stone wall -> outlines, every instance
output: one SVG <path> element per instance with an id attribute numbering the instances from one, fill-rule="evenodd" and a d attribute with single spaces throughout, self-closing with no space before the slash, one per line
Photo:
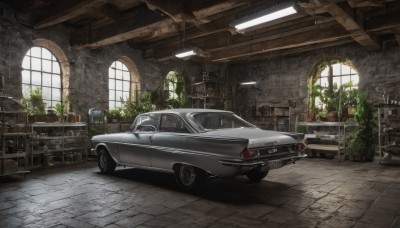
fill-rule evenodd
<path id="1" fill-rule="evenodd" d="M 400 52 L 398 46 L 385 47 L 383 51 L 370 53 L 356 44 L 322 49 L 297 55 L 256 60 L 232 64 L 199 64 L 193 61 L 184 61 L 180 60 L 157 64 L 143 60 L 140 51 L 133 49 L 125 43 L 117 44 L 94 50 L 77 50 L 69 47 L 69 32 L 67 28 L 61 26 L 46 30 L 35 31 L 17 22 L 12 10 L 4 9 L 0 18 L 0 73 L 5 77 L 5 84 L 4 93 L 17 99 L 22 98 L 21 79 L 22 61 L 25 55 L 38 39 L 51 41 L 59 48 L 65 57 L 62 63 L 68 70 L 64 75 L 63 85 L 69 94 L 75 95 L 78 99 L 77 103 L 72 107 L 72 111 L 85 117 L 88 110 L 93 107 L 102 108 L 108 108 L 108 69 L 112 62 L 122 57 L 130 59 L 134 64 L 141 80 L 141 91 L 148 90 L 153 91 L 162 86 L 165 76 L 172 70 L 177 70 L 182 73 L 186 81 L 186 90 L 188 94 L 192 93 L 191 83 L 204 71 L 218 72 L 227 79 L 224 84 L 225 96 L 229 99 L 227 109 L 233 110 L 241 115 L 249 112 L 252 107 L 271 106 L 288 106 L 288 100 L 296 101 L 297 106 L 293 111 L 296 115 L 301 117 L 307 110 L 307 80 L 314 67 L 326 58 L 333 57 L 340 57 L 349 59 L 358 71 L 360 76 L 360 90 L 365 91 L 375 103 L 380 101 L 384 90 L 398 93 L 400 86 Z M 257 80 L 257 86 L 239 86 L 239 82 Z"/>
<path id="2" fill-rule="evenodd" d="M 339 47 L 335 47 L 312 51 L 304 54 L 253 61 L 249 61 L 241 64 L 233 64 L 228 67 L 227 71 L 231 79 L 231 86 L 236 86 L 238 90 L 234 107 L 236 112 L 249 112 L 252 106 L 288 106 L 288 100 L 296 101 L 297 106 L 292 112 L 301 119 L 307 111 L 308 104 L 307 81 L 314 67 L 326 59 L 333 57 L 340 57 L 350 60 L 359 74 L 360 79 L 359 86 L 359 90 L 365 92 L 369 97 L 370 101 L 376 104 L 382 101 L 382 95 L 385 90 L 394 94 L 395 92 L 400 98 L 400 50 L 398 46 L 385 47 L 383 51 L 370 53 L 358 45 L 344 45 Z M 257 81 L 257 86 L 238 86 L 240 82 L 253 80 Z"/>
<path id="3" fill-rule="evenodd" d="M 104 109 L 108 108 L 108 69 L 112 62 L 121 58 L 129 59 L 135 66 L 135 71 L 139 76 L 141 80 L 141 91 L 147 90 L 153 91 L 163 85 L 163 80 L 170 70 L 179 70 L 184 76 L 187 82 L 187 91 L 190 91 L 190 86 L 197 74 L 201 74 L 203 66 L 189 61 L 183 61 L 179 60 L 161 64 L 157 64 L 145 61 L 143 59 L 140 51 L 133 49 L 124 42 L 117 44 L 94 50 L 76 50 L 69 46 L 69 33 L 68 28 L 61 26 L 55 28 L 37 31 L 18 23 L 12 11 L 8 9 L 3 9 L 0 19 L 0 73 L 5 77 L 5 83 L 4 94 L 18 99 L 22 99 L 21 75 L 22 67 L 22 61 L 29 49 L 36 44 L 44 44 L 49 43 L 48 45 L 56 48 L 66 59 L 61 61 L 63 72 L 63 93 L 74 95 L 77 99 L 76 103 L 71 107 L 73 112 L 82 116 L 84 121 L 89 109 L 95 107 Z"/>

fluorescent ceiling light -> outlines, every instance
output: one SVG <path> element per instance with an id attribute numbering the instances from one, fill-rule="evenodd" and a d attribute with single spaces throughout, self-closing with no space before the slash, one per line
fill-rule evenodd
<path id="1" fill-rule="evenodd" d="M 248 81 L 250 82 L 245 82 L 239 83 L 242 85 L 255 85 L 256 83 L 256 81 Z"/>
<path id="2" fill-rule="evenodd" d="M 258 25 L 264 23 L 278 19 L 284 17 L 297 13 L 296 9 L 292 6 L 289 6 L 289 7 L 273 12 L 269 10 L 266 11 L 267 14 L 261 15 L 257 18 L 251 19 L 242 23 L 235 25 L 235 29 L 237 30 L 241 30 Z"/>
<path id="3" fill-rule="evenodd" d="M 186 50 L 182 52 L 176 54 L 175 56 L 179 58 L 184 58 L 190 56 L 196 55 L 196 52 L 193 50 Z"/>

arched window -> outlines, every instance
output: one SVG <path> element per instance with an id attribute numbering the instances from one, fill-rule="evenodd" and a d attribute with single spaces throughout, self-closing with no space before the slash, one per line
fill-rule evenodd
<path id="1" fill-rule="evenodd" d="M 175 71 L 170 71 L 167 75 L 164 81 L 164 90 L 166 93 L 165 100 L 167 108 L 179 108 L 184 106 L 186 97 L 185 96 L 185 90 L 184 79 L 182 75 Z"/>
<path id="2" fill-rule="evenodd" d="M 122 107 L 122 102 L 131 99 L 130 90 L 131 92 L 131 74 L 126 65 L 122 62 L 117 60 L 112 63 L 109 69 L 109 109 Z"/>
<path id="3" fill-rule="evenodd" d="M 47 107 L 55 107 L 57 103 L 61 103 L 61 93 L 62 83 L 60 66 L 59 62 L 56 58 L 51 51 L 43 47 L 35 46 L 30 49 L 25 56 L 22 63 L 22 88 L 23 96 L 29 96 L 30 93 L 36 90 L 36 88 L 40 88 L 42 92 L 43 99 Z"/>
<path id="4" fill-rule="evenodd" d="M 178 97 L 177 91 L 176 90 L 178 82 L 178 76 L 177 72 L 173 71 L 171 71 L 167 74 L 164 85 L 165 87 L 165 91 L 167 91 L 169 100 L 170 99 L 177 99 Z"/>
<path id="5" fill-rule="evenodd" d="M 346 108 L 354 103 L 355 99 L 355 93 L 357 92 L 359 80 L 359 75 L 350 62 L 345 60 L 327 60 L 318 65 L 312 77 L 310 91 L 310 107 L 312 111 L 341 112 Z"/>

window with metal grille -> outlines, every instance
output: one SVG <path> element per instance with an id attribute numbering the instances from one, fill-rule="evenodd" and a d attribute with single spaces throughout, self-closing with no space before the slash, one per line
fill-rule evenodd
<path id="1" fill-rule="evenodd" d="M 126 65 L 122 62 L 117 60 L 112 63 L 109 69 L 109 109 L 122 107 L 122 103 L 130 98 L 130 94 L 131 76 L 130 72 Z"/>
<path id="2" fill-rule="evenodd" d="M 22 88 L 23 96 L 28 96 L 31 92 L 36 90 L 36 88 L 40 88 L 42 92 L 43 100 L 46 104 L 46 107 L 55 107 L 57 103 L 61 103 L 61 94 L 62 82 L 60 66 L 59 62 L 55 56 L 53 55 L 51 51 L 43 47 L 36 46 L 31 48 L 25 56 L 22 63 Z"/>

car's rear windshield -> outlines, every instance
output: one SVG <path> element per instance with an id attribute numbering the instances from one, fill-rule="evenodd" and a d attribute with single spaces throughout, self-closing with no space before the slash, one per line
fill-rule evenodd
<path id="1" fill-rule="evenodd" d="M 196 113 L 191 116 L 194 120 L 201 128 L 206 129 L 214 129 L 212 130 L 220 129 L 235 128 L 250 127 L 254 127 L 254 126 L 232 113 L 226 112 L 205 112 L 203 113 Z"/>

